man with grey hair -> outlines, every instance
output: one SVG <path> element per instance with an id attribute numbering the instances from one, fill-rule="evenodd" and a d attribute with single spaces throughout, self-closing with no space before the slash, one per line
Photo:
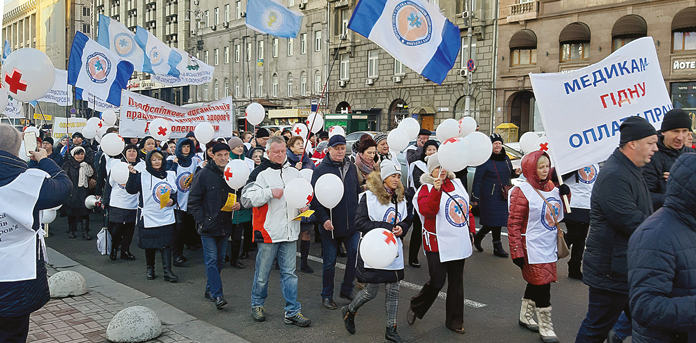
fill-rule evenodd
<path id="1" fill-rule="evenodd" d="M 22 136 L 14 127 L 6 124 L 0 124 L 0 271 L 0 342 L 25 342 L 28 335 L 30 314 L 39 309 L 50 300 L 45 263 L 45 246 L 43 242 L 44 232 L 40 227 L 40 211 L 60 206 L 68 196 L 72 187 L 71 181 L 62 169 L 52 160 L 47 158 L 47 152 L 43 148 L 30 152 L 32 160 L 36 161 L 38 168 L 29 168 L 26 162 L 18 157 L 26 151 L 20 151 Z"/>

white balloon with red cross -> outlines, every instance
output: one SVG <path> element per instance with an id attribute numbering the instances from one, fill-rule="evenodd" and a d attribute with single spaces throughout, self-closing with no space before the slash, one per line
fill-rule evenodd
<path id="1" fill-rule="evenodd" d="M 112 110 L 106 110 L 101 113 L 101 117 L 104 122 L 108 125 L 112 126 L 116 125 L 117 120 L 117 116 L 115 112 Z"/>
<path id="2" fill-rule="evenodd" d="M 475 132 L 478 125 L 475 119 L 467 116 L 462 118 L 458 121 L 460 129 L 459 133 L 459 137 L 464 137 L 473 132 Z"/>
<path id="3" fill-rule="evenodd" d="M 32 48 L 25 48 L 14 51 L 3 63 L 1 76 L 3 86 L 11 97 L 19 101 L 28 102 L 36 100 L 47 94 L 53 86 L 55 79 L 55 68 L 49 57 L 44 53 L 39 50 Z"/>
<path id="4" fill-rule="evenodd" d="M 311 131 L 312 132 L 316 134 L 324 128 L 324 120 L 321 114 L 321 113 L 312 112 L 307 118 L 305 122 L 306 125 Z"/>
<path id="5" fill-rule="evenodd" d="M 122 137 L 116 133 L 108 133 L 102 137 L 100 146 L 103 152 L 110 156 L 114 157 L 119 155 L 122 153 L 125 146 L 125 143 Z"/>
<path id="6" fill-rule="evenodd" d="M 237 190 L 243 187 L 246 183 L 250 175 L 250 171 L 248 165 L 242 160 L 231 160 L 224 169 L 223 173 L 223 177 L 228 185 L 233 189 Z"/>
<path id="7" fill-rule="evenodd" d="M 335 135 L 341 135 L 345 137 L 346 135 L 345 130 L 340 126 L 332 126 L 329 131 L 329 138 L 330 138 Z"/>
<path id="8" fill-rule="evenodd" d="M 166 120 L 162 118 L 156 118 L 148 125 L 148 130 L 151 136 L 156 140 L 163 141 L 168 139 L 171 133 L 171 124 Z"/>
<path id="9" fill-rule="evenodd" d="M 459 122 L 454 119 L 449 118 L 444 121 L 437 126 L 436 131 L 436 136 L 438 140 L 442 142 L 450 138 L 456 137 L 459 135 L 460 129 Z"/>
<path id="10" fill-rule="evenodd" d="M 550 148 L 550 146 L 546 136 L 545 135 L 543 136 L 538 138 L 536 142 L 534 147 L 534 151 L 538 150 L 543 151 L 549 154 Z"/>
<path id="11" fill-rule="evenodd" d="M 309 131 L 306 125 L 302 123 L 299 122 L 294 124 L 291 130 L 293 136 L 298 136 L 304 138 L 302 139 L 306 139 L 308 135 Z"/>
<path id="12" fill-rule="evenodd" d="M 453 137 L 446 140 L 443 143 L 439 148 L 438 153 L 438 160 L 443 168 L 448 171 L 457 172 L 462 170 L 468 166 L 471 152 L 469 150 L 469 143 L 462 139 Z"/>
<path id="13" fill-rule="evenodd" d="M 390 265 L 398 255 L 398 245 L 397 238 L 391 231 L 384 229 L 378 228 L 370 231 L 362 237 L 360 244 L 360 256 L 367 267 L 372 268 L 383 268 Z"/>
<path id="14" fill-rule="evenodd" d="M 298 209 L 309 205 L 313 198 L 313 189 L 311 185 L 308 181 L 301 177 L 292 179 L 292 180 L 286 184 L 283 193 L 286 201 L 289 208 L 294 208 Z"/>

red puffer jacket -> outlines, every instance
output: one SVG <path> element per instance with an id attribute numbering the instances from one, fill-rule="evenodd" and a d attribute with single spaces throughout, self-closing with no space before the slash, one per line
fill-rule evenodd
<path id="1" fill-rule="evenodd" d="M 434 185 L 434 179 L 430 174 L 424 173 L 420 180 L 423 185 L 418 194 L 418 205 L 420 214 L 424 217 L 423 228 L 425 232 L 423 235 L 423 247 L 425 251 L 432 252 L 439 252 L 435 225 L 437 215 L 440 210 L 440 203 L 442 192 L 432 187 L 430 192 L 425 184 Z M 454 186 L 451 181 L 455 176 L 452 172 L 448 172 L 448 175 L 441 188 L 448 192 L 454 191 Z M 474 217 L 469 210 L 469 231 L 475 235 L 475 224 Z"/>
<path id="2" fill-rule="evenodd" d="M 508 225 L 507 225 L 511 259 L 525 257 L 525 264 L 522 270 L 523 278 L 528 282 L 535 285 L 542 285 L 557 281 L 557 274 L 556 263 L 546 263 L 529 265 L 526 252 L 526 235 L 529 210 L 529 202 L 522 191 L 519 187 L 512 188 L 509 209 Z M 537 177 L 536 168 L 538 159 L 543 155 L 548 156 L 544 151 L 536 151 L 529 154 L 523 158 L 521 168 L 527 182 L 537 189 L 548 192 L 556 188 L 552 181 L 542 181 Z M 554 171 L 552 167 L 548 175 L 553 175 Z"/>

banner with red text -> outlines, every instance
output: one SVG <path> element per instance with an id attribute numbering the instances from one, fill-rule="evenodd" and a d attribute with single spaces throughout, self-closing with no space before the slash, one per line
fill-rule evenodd
<path id="1" fill-rule="evenodd" d="M 665 113 L 673 108 L 661 71 L 653 39 L 648 36 L 629 43 L 598 63 L 566 73 L 556 73 L 530 74 L 535 97 L 538 104 L 548 143 L 549 150 L 559 175 L 574 171 L 591 164 L 606 160 L 619 144 L 621 123 L 630 116 L 641 116 L 648 120 L 656 129 L 660 128 Z"/>
<path id="2" fill-rule="evenodd" d="M 224 137 L 229 138 L 232 134 L 231 127 L 233 112 L 232 98 L 228 97 L 195 107 L 186 108 L 174 105 L 167 102 L 124 90 L 121 96 L 120 119 L 120 135 L 124 137 L 134 137 L 141 138 L 147 136 L 148 123 L 157 118 L 163 118 L 171 123 L 171 133 L 170 138 L 183 138 L 188 132 L 193 131 L 200 122 L 207 122 L 212 124 L 215 130 L 215 137 Z"/>

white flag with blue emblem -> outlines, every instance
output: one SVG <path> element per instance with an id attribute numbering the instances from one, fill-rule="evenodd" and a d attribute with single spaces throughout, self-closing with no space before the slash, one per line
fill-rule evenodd
<path id="1" fill-rule="evenodd" d="M 144 52 L 136 43 L 135 38 L 135 34 L 125 26 L 109 17 L 99 14 L 99 26 L 97 42 L 117 55 L 122 59 L 132 63 L 135 71 L 143 72 L 144 56 Z"/>
<path id="2" fill-rule="evenodd" d="M 135 36 L 135 40 L 138 45 L 144 52 L 143 71 L 148 73 L 162 75 L 168 75 L 178 77 L 180 73 L 176 66 L 182 61 L 183 56 L 168 46 L 144 28 L 137 26 Z"/>
<path id="3" fill-rule="evenodd" d="M 155 74 L 151 75 L 152 81 L 171 86 L 196 85 L 205 84 L 211 82 L 214 71 L 215 68 L 202 62 L 195 57 L 182 50 L 176 48 L 172 48 L 172 53 L 176 52 L 183 57 L 176 67 L 179 73 L 178 76 Z"/>
<path id="4" fill-rule="evenodd" d="M 432 81 L 441 84 L 454 65 L 461 45 L 461 40 L 459 28 L 442 15 L 438 7 L 428 2 L 421 0 L 360 0 L 354 10 L 348 28 L 364 36 L 386 50 L 405 65 Z"/>
<path id="5" fill-rule="evenodd" d="M 290 10 L 275 0 L 255 0 L 247 2 L 246 22 L 246 26 L 259 32 L 278 37 L 291 38 L 297 38 L 299 34 L 304 16 L 303 14 Z"/>
<path id="6" fill-rule="evenodd" d="M 119 106 L 121 91 L 127 88 L 128 82 L 133 72 L 133 66 L 130 62 L 123 60 L 106 48 L 102 46 L 79 31 L 75 35 L 69 58 L 68 71 L 68 84 L 75 86 L 77 95 L 84 99 L 83 93 L 89 92 L 113 105 Z"/>

